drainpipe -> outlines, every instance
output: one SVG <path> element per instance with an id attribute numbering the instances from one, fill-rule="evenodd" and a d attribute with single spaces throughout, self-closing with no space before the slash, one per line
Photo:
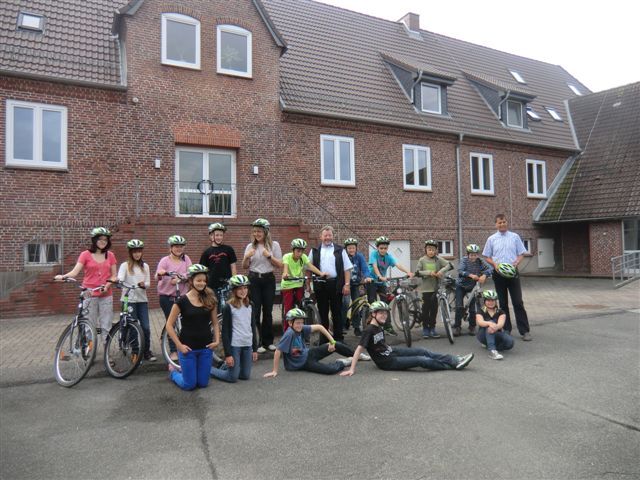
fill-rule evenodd
<path id="1" fill-rule="evenodd" d="M 505 97 L 499 102 L 498 107 L 498 114 L 501 118 L 502 117 L 501 112 L 501 106 L 509 99 L 511 92 L 510 90 L 507 90 Z"/>
<path id="2" fill-rule="evenodd" d="M 418 72 L 418 76 L 416 80 L 413 84 L 411 88 L 411 102 L 413 105 L 414 101 L 414 91 L 415 87 L 421 80 L 423 76 L 423 70 L 419 70 Z"/>
<path id="3" fill-rule="evenodd" d="M 457 203 L 457 216 L 458 234 L 459 256 L 461 260 L 463 253 L 463 237 L 462 214 L 462 203 L 461 186 L 460 163 L 460 155 L 461 145 L 463 141 L 464 135 L 463 133 L 459 133 L 455 151 L 456 151 L 456 161 Z"/>

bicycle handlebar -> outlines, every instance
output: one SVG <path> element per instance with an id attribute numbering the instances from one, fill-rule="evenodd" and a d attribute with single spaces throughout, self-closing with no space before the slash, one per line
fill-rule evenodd
<path id="1" fill-rule="evenodd" d="M 115 281 L 108 280 L 109 283 L 112 283 L 113 287 L 118 288 L 127 288 L 132 290 L 135 289 L 139 289 L 144 288 L 138 285 L 131 285 L 119 280 Z"/>
<path id="2" fill-rule="evenodd" d="M 310 278 L 305 276 L 306 277 L 282 277 L 282 280 L 291 281 L 306 281 Z M 321 282 L 326 282 L 326 278 L 315 275 L 311 275 L 311 281 L 316 282 L 323 283 Z"/>
<path id="3" fill-rule="evenodd" d="M 171 272 L 165 272 L 164 276 L 168 276 L 173 278 L 177 278 L 180 281 L 186 281 L 187 279 L 187 277 L 185 277 L 179 273 L 174 271 L 169 271 Z"/>

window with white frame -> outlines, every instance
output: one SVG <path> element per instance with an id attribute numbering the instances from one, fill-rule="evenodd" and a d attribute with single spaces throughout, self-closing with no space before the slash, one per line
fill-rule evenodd
<path id="1" fill-rule="evenodd" d="M 427 83 L 421 83 L 421 110 L 425 112 L 440 114 L 442 113 L 442 97 L 441 86 Z"/>
<path id="2" fill-rule="evenodd" d="M 24 12 L 20 12 L 18 16 L 18 28 L 28 30 L 39 32 L 43 32 L 44 29 L 45 17 L 41 15 Z"/>
<path id="3" fill-rule="evenodd" d="M 6 166 L 29 167 L 48 169 L 67 169 L 67 107 L 11 100 L 6 101 Z"/>
<path id="4" fill-rule="evenodd" d="M 509 70 L 509 71 L 513 77 L 517 82 L 522 84 L 526 84 L 526 82 L 521 74 L 517 71 L 513 70 Z"/>
<path id="5" fill-rule="evenodd" d="M 453 256 L 453 241 L 451 240 L 437 240 L 439 254 L 443 256 Z"/>
<path id="6" fill-rule="evenodd" d="M 523 128 L 522 103 L 520 102 L 507 100 L 507 109 L 506 122 L 508 126 Z"/>
<path id="7" fill-rule="evenodd" d="M 59 245 L 54 243 L 30 243 L 25 246 L 24 258 L 25 260 L 25 265 L 49 265 L 59 263 L 60 257 L 60 252 Z"/>
<path id="8" fill-rule="evenodd" d="M 200 69 L 200 22 L 196 19 L 185 15 L 174 13 L 162 13 L 161 38 L 161 60 L 163 64 L 195 69 Z"/>
<path id="9" fill-rule="evenodd" d="M 545 107 L 549 114 L 554 120 L 558 121 L 562 121 L 562 118 L 558 112 L 554 108 L 550 107 Z"/>
<path id="10" fill-rule="evenodd" d="M 218 73 L 227 74 L 251 78 L 252 76 L 252 32 L 233 25 L 219 25 L 217 28 L 217 69 Z"/>
<path id="11" fill-rule="evenodd" d="M 176 149 L 176 214 L 194 216 L 236 216 L 236 155 L 234 150 L 203 149 L 195 148 L 181 147 Z"/>
<path id="12" fill-rule="evenodd" d="M 541 117 L 535 111 L 532 106 L 527 106 L 526 110 L 528 117 L 534 121 L 541 121 Z"/>
<path id="13" fill-rule="evenodd" d="M 471 193 L 478 194 L 494 194 L 493 169 L 493 158 L 491 155 L 471 153 L 470 158 L 471 189 Z"/>
<path id="14" fill-rule="evenodd" d="M 567 85 L 575 95 L 581 96 L 583 95 L 581 91 L 579 90 L 577 86 L 568 83 Z"/>
<path id="15" fill-rule="evenodd" d="M 411 145 L 403 145 L 403 175 L 404 189 L 409 190 L 418 190 L 431 191 L 431 173 L 430 148 L 421 146 Z"/>
<path id="16" fill-rule="evenodd" d="M 321 184 L 325 185 L 348 186 L 355 186 L 354 140 L 353 138 L 327 135 L 321 135 Z"/>
<path id="17" fill-rule="evenodd" d="M 532 241 L 529 239 L 522 239 L 522 241 L 526 251 L 525 250 L 525 255 L 531 255 L 532 253 Z"/>
<path id="18" fill-rule="evenodd" d="M 546 198 L 546 162 L 544 161 L 527 159 L 526 164 L 527 190 L 527 196 L 534 198 Z"/>

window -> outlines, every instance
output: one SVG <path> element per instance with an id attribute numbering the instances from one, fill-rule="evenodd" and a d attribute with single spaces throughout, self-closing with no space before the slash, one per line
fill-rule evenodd
<path id="1" fill-rule="evenodd" d="M 205 149 L 177 148 L 176 153 L 176 215 L 218 216 L 236 216 L 236 157 L 234 151 Z"/>
<path id="2" fill-rule="evenodd" d="M 252 33 L 242 28 L 231 25 L 220 25 L 217 29 L 217 71 L 220 73 L 252 78 Z"/>
<path id="3" fill-rule="evenodd" d="M 526 160 L 527 178 L 527 196 L 534 198 L 546 198 L 546 164 L 544 161 L 534 160 Z"/>
<path id="4" fill-rule="evenodd" d="M 471 182 L 471 192 L 477 194 L 494 194 L 492 157 L 491 155 L 471 154 L 470 160 Z"/>
<path id="5" fill-rule="evenodd" d="M 548 112 L 553 119 L 557 121 L 562 121 L 562 119 L 561 117 L 555 109 L 550 107 L 545 107 Z"/>
<path id="6" fill-rule="evenodd" d="M 449 240 L 437 240 L 439 254 L 443 256 L 453 256 L 453 241 Z"/>
<path id="7" fill-rule="evenodd" d="M 59 245 L 52 243 L 34 243 L 25 245 L 25 265 L 49 265 L 59 263 L 60 255 Z"/>
<path id="8" fill-rule="evenodd" d="M 522 107 L 522 102 L 511 101 L 507 100 L 507 110 L 506 121 L 508 126 L 523 128 Z"/>
<path id="9" fill-rule="evenodd" d="M 571 89 L 573 93 L 579 96 L 582 96 L 583 94 L 581 92 L 575 85 L 571 84 L 567 84 L 567 86 Z"/>
<path id="10" fill-rule="evenodd" d="M 18 18 L 18 28 L 22 29 L 42 32 L 44 29 L 44 22 L 45 20 L 43 16 L 25 12 L 20 12 Z"/>
<path id="11" fill-rule="evenodd" d="M 439 85 L 423 83 L 421 85 L 421 110 L 425 112 L 441 114 L 442 113 L 441 98 L 441 88 Z"/>
<path id="12" fill-rule="evenodd" d="M 162 28 L 161 55 L 163 64 L 195 69 L 200 69 L 200 21 L 182 14 L 166 13 L 162 15 Z"/>
<path id="13" fill-rule="evenodd" d="M 535 121 L 541 121 L 541 117 L 534 111 L 532 107 L 528 106 L 527 105 L 526 111 L 529 118 Z"/>
<path id="14" fill-rule="evenodd" d="M 321 135 L 321 184 L 326 185 L 349 186 L 355 186 L 354 147 L 354 142 L 353 138 Z"/>
<path id="15" fill-rule="evenodd" d="M 517 82 L 522 84 L 526 84 L 526 82 L 520 73 L 514 70 L 509 70 L 509 71 L 513 77 Z"/>
<path id="16" fill-rule="evenodd" d="M 67 169 L 67 107 L 7 100 L 6 117 L 6 166 L 31 167 L 49 169 Z"/>
<path id="17" fill-rule="evenodd" d="M 529 239 L 522 239 L 523 244 L 526 250 L 524 254 L 527 255 L 531 255 L 532 253 L 531 247 L 532 245 L 532 241 Z"/>
<path id="18" fill-rule="evenodd" d="M 431 191 L 430 154 L 430 149 L 426 147 L 411 145 L 403 145 L 403 160 L 404 188 L 408 190 L 422 190 Z"/>

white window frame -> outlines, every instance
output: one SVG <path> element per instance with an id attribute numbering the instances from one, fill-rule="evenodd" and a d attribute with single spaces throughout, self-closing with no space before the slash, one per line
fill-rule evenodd
<path id="1" fill-rule="evenodd" d="M 445 257 L 452 257 L 454 256 L 453 249 L 453 240 L 435 240 L 438 244 L 439 255 L 441 255 Z"/>
<path id="2" fill-rule="evenodd" d="M 527 159 L 526 162 L 526 178 L 527 198 L 547 198 L 546 171 L 546 162 L 541 160 Z M 534 187 L 534 192 L 529 191 L 529 165 L 533 165 L 534 173 L 533 183 Z M 536 173 L 538 168 L 542 168 L 542 185 L 538 185 L 538 177 Z"/>
<path id="3" fill-rule="evenodd" d="M 573 84 L 567 83 L 567 85 L 574 94 L 578 96 L 582 96 L 583 94 L 578 88 L 578 87 Z"/>
<path id="4" fill-rule="evenodd" d="M 55 242 L 39 242 L 35 243 L 29 243 L 24 246 L 24 265 L 32 267 L 37 266 L 43 266 L 56 265 L 60 263 L 60 259 L 61 253 L 59 244 Z M 29 262 L 29 245 L 39 245 L 39 255 L 40 259 L 46 259 L 47 247 L 52 245 L 56 247 L 57 253 L 57 257 L 55 261 L 51 262 L 44 261 L 34 262 Z"/>
<path id="5" fill-rule="evenodd" d="M 63 106 L 11 100 L 6 100 L 6 135 L 5 139 L 6 149 L 5 163 L 7 166 L 57 170 L 67 170 L 67 108 Z M 33 109 L 34 113 L 33 136 L 32 142 L 33 159 L 18 159 L 13 157 L 14 149 L 14 110 L 16 107 Z M 61 141 L 60 162 L 43 161 L 43 151 L 42 146 L 43 140 L 42 115 L 43 111 L 51 111 L 61 113 Z"/>
<path id="6" fill-rule="evenodd" d="M 163 13 L 161 16 L 161 63 L 167 65 L 176 66 L 191 69 L 200 70 L 201 66 L 201 54 L 200 21 L 192 17 L 186 15 L 175 13 Z M 167 58 L 167 40 L 166 29 L 167 20 L 171 21 L 195 26 L 195 63 L 174 60 Z"/>
<path id="7" fill-rule="evenodd" d="M 530 239 L 522 239 L 523 244 L 526 250 L 524 253 L 526 255 L 532 255 L 532 248 L 531 250 L 532 244 L 532 240 Z"/>
<path id="8" fill-rule="evenodd" d="M 551 117 L 556 121 L 563 121 L 562 118 L 555 108 L 551 107 L 545 107 L 545 108 Z"/>
<path id="9" fill-rule="evenodd" d="M 471 192 L 472 194 L 487 195 L 494 195 L 494 185 L 493 162 L 493 155 L 477 153 L 470 153 L 470 178 Z M 480 159 L 487 158 L 489 159 L 489 170 L 490 186 L 486 189 L 486 185 L 482 185 L 484 177 L 484 161 L 478 161 L 479 172 L 480 188 L 476 189 L 473 186 L 473 170 L 474 156 Z"/>
<path id="10" fill-rule="evenodd" d="M 421 111 L 429 113 L 442 114 L 442 86 L 435 84 L 425 82 L 421 82 Z M 424 96 L 423 91 L 424 87 L 434 88 L 437 89 L 438 95 L 438 110 L 429 110 L 424 107 Z"/>
<path id="11" fill-rule="evenodd" d="M 402 153 L 403 177 L 403 184 L 404 190 L 419 191 L 432 191 L 431 172 L 431 165 L 430 148 L 424 146 L 405 144 L 403 144 Z M 414 184 L 407 184 L 406 181 L 405 154 L 405 150 L 413 150 L 414 156 L 413 154 L 414 170 L 415 173 L 414 178 Z M 422 185 L 418 184 L 418 152 L 423 151 L 426 153 L 427 182 L 426 185 Z"/>
<path id="12" fill-rule="evenodd" d="M 219 218 L 223 216 L 226 218 L 237 218 L 237 155 L 235 150 L 230 149 L 198 148 L 176 146 L 175 151 L 175 191 L 174 195 L 175 199 L 175 217 L 194 217 L 209 218 L 214 217 Z M 222 215 L 216 212 L 212 213 L 194 214 L 181 214 L 179 202 L 180 198 L 180 192 L 182 191 L 186 193 L 190 192 L 194 193 L 199 191 L 196 189 L 180 189 L 179 168 L 179 151 L 203 153 L 203 176 L 210 180 L 209 166 L 209 162 L 204 160 L 211 153 L 230 154 L 232 158 L 231 187 L 231 215 Z M 204 199 L 205 195 L 203 195 L 203 212 L 208 211 L 208 205 Z M 226 191 L 214 191 L 210 193 L 229 193 Z"/>
<path id="13" fill-rule="evenodd" d="M 541 121 L 541 117 L 535 111 L 532 106 L 527 106 L 526 108 L 526 112 L 529 117 L 530 118 L 535 121 Z"/>
<path id="14" fill-rule="evenodd" d="M 527 83 L 519 72 L 515 70 L 509 70 L 510 73 L 517 82 L 521 84 L 525 84 Z"/>
<path id="15" fill-rule="evenodd" d="M 218 73 L 248 78 L 252 78 L 252 32 L 234 25 L 217 25 L 217 71 Z M 247 44 L 247 72 L 228 69 L 222 67 L 222 57 L 221 53 L 222 45 L 221 36 L 222 38 L 222 32 L 226 32 L 247 37 L 246 38 Z"/>
<path id="16" fill-rule="evenodd" d="M 336 186 L 355 186 L 355 165 L 354 142 L 354 138 L 330 135 L 321 135 L 320 138 L 321 159 L 320 157 L 321 169 L 321 185 Z M 324 144 L 325 140 L 333 141 L 334 161 L 334 171 L 336 172 L 336 176 L 339 177 L 340 167 L 339 146 L 339 142 L 344 141 L 348 142 L 350 146 L 350 175 L 351 179 L 347 181 L 336 179 L 325 179 L 324 154 Z"/>
<path id="17" fill-rule="evenodd" d="M 18 28 L 22 29 L 34 31 L 43 32 L 44 28 L 44 16 L 24 11 L 19 13 L 18 20 Z M 32 20 L 37 20 L 37 25 L 32 24 Z"/>
<path id="18" fill-rule="evenodd" d="M 506 105 L 506 122 L 509 127 L 524 128 L 523 110 L 523 106 L 522 102 L 507 100 Z M 516 104 L 519 108 L 520 112 L 519 119 L 519 123 L 515 124 L 510 122 L 509 108 L 509 104 Z"/>

